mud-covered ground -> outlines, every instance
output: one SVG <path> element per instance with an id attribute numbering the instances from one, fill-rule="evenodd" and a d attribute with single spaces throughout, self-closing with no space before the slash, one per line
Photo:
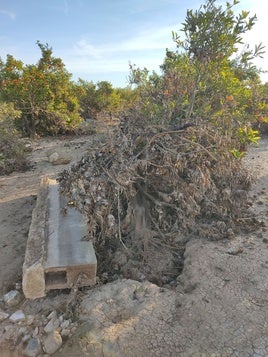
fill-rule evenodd
<path id="1" fill-rule="evenodd" d="M 250 194 L 252 214 L 257 213 L 259 225 L 255 232 L 216 242 L 194 239 L 186 244 L 184 267 L 182 273 L 177 280 L 177 285 L 169 289 L 162 288 L 147 282 L 138 282 L 130 280 L 121 280 L 80 292 L 72 299 L 72 313 L 78 325 L 75 333 L 62 343 L 62 347 L 54 355 L 71 357 L 90 356 L 209 356 L 248 356 L 261 357 L 268 356 L 268 169 L 268 139 L 262 139 L 259 146 L 250 150 L 244 162 L 256 175 L 257 179 Z M 40 179 L 44 175 L 52 175 L 67 167 L 75 160 L 83 155 L 87 148 L 98 143 L 91 137 L 82 137 L 69 140 L 41 140 L 34 143 L 31 158 L 33 169 L 24 173 L 17 173 L 0 178 L 0 296 L 20 282 L 24 253 L 31 216 Z M 59 292 L 58 300 L 52 295 L 31 303 L 24 301 L 16 309 L 22 308 L 26 313 L 34 316 L 47 315 L 53 310 L 62 309 L 62 301 L 71 300 L 68 294 Z M 71 160 L 69 165 L 53 165 L 48 158 L 54 151 Z M 5 332 L 12 323 L 5 320 L 0 325 L 0 334 Z M 22 356 L 23 344 L 20 340 L 17 347 L 17 356 Z M 5 340 L 5 350 L 2 354 L 8 357 Z"/>

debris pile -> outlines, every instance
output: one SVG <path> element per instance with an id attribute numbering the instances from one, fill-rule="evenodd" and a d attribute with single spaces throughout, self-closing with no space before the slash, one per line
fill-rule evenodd
<path id="1" fill-rule="evenodd" d="M 238 222 L 247 201 L 247 194 L 251 181 L 249 174 L 243 167 L 240 160 L 234 158 L 230 152 L 233 144 L 229 138 L 220 134 L 216 129 L 206 125 L 195 126 L 187 125 L 181 128 L 165 128 L 157 126 L 149 126 L 136 118 L 136 120 L 126 120 L 111 137 L 97 150 L 92 150 L 69 170 L 63 171 L 58 178 L 62 192 L 69 198 L 69 204 L 74 204 L 88 219 L 88 236 L 84 239 L 92 239 L 98 256 L 99 274 L 110 281 L 116 275 L 140 280 L 144 278 L 161 285 L 172 283 L 183 267 L 183 255 L 185 244 L 190 237 L 197 236 L 213 239 L 220 239 L 231 236 L 239 227 Z"/>

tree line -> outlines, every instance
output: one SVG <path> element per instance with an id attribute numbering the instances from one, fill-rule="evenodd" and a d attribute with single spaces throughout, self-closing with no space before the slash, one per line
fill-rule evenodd
<path id="1" fill-rule="evenodd" d="M 14 126 L 21 134 L 28 136 L 57 134 L 71 131 L 87 118 L 99 118 L 102 114 L 119 117 L 135 109 L 150 124 L 178 127 L 189 122 L 196 124 L 207 121 L 219 128 L 222 132 L 234 135 L 247 142 L 252 136 L 247 124 L 256 121 L 266 121 L 268 114 L 268 84 L 263 84 L 260 79 L 260 71 L 253 64 L 253 59 L 264 54 L 264 47 L 260 44 L 251 49 L 245 44 L 243 50 L 239 50 L 243 44 L 243 35 L 253 27 L 257 21 L 256 16 L 250 16 L 249 12 L 243 11 L 237 15 L 234 10 L 239 1 L 228 2 L 224 5 L 217 5 L 216 0 L 208 0 L 197 10 L 188 10 L 182 28 L 182 37 L 174 31 L 172 35 L 177 47 L 175 51 L 166 50 L 160 74 L 130 64 L 129 86 L 125 88 L 115 88 L 107 81 L 95 83 L 81 79 L 75 82 L 71 79 L 72 75 L 67 71 L 61 58 L 55 58 L 51 47 L 38 41 L 37 45 L 42 53 L 36 64 L 25 64 L 11 55 L 7 55 L 6 59 L 0 58 L 0 121 L 11 119 Z M 7 105 L 12 108 L 7 116 Z"/>

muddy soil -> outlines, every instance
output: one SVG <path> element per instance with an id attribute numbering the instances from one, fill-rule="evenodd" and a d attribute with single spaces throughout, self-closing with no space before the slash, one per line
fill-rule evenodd
<path id="1" fill-rule="evenodd" d="M 259 224 L 255 231 L 218 242 L 194 239 L 186 244 L 184 267 L 182 273 L 177 279 L 177 285 L 169 289 L 161 288 L 151 283 L 122 280 L 82 291 L 74 298 L 72 312 L 78 324 L 76 333 L 66 340 L 55 356 L 131 356 L 135 357 L 146 356 L 240 356 L 260 357 L 268 356 L 268 187 L 268 139 L 263 138 L 257 148 L 251 148 L 244 162 L 257 177 L 250 194 L 252 216 L 257 213 Z M 84 155 L 87 150 L 100 144 L 100 139 L 88 136 L 65 139 L 43 139 L 34 142 L 30 159 L 33 166 L 29 171 L 0 177 L 0 297 L 21 282 L 21 274 L 27 237 L 40 180 L 45 175 L 55 176 L 59 172 Z M 30 303 L 24 300 L 20 307 L 27 314 L 44 316 L 54 310 L 61 310 L 63 302 L 70 301 L 71 292 L 58 292 L 47 297 Z M 71 163 L 63 165 L 53 165 L 48 158 L 55 152 Z M 0 346 L 0 356 L 22 356 L 21 344 L 11 354 Z"/>

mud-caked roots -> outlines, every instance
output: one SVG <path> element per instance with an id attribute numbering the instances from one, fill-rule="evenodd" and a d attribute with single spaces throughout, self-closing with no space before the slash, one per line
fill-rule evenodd
<path id="1" fill-rule="evenodd" d="M 224 239 L 231 232 L 239 229 L 239 219 L 247 201 L 247 192 L 250 186 L 250 177 L 243 167 L 240 160 L 234 158 L 230 152 L 232 141 L 210 126 L 191 126 L 175 130 L 154 126 L 144 126 L 141 121 L 126 120 L 110 138 L 100 147 L 91 151 L 68 171 L 62 172 L 59 177 L 61 189 L 88 219 L 88 236 L 84 239 L 92 239 L 96 250 L 100 275 L 105 273 L 107 277 L 121 276 L 139 279 L 147 278 L 151 281 L 161 284 L 172 282 L 182 269 L 184 247 L 189 237 L 198 236 L 210 239 Z"/>

